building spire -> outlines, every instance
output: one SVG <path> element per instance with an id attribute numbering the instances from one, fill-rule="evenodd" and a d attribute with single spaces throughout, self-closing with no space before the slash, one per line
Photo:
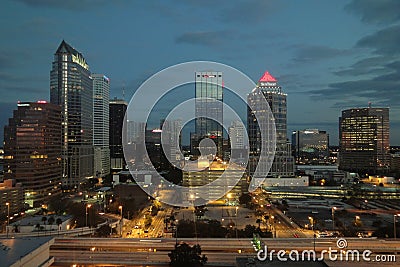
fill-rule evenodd
<path id="1" fill-rule="evenodd" d="M 273 83 L 277 82 L 277 79 L 271 75 L 267 70 L 259 80 L 259 82 L 273 82 Z"/>

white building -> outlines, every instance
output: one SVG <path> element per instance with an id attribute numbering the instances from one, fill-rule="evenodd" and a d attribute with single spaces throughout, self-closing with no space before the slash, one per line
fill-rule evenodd
<path id="1" fill-rule="evenodd" d="M 246 130 L 242 122 L 238 121 L 233 121 L 230 127 L 229 128 L 229 136 L 231 144 L 231 149 L 241 149 L 245 148 L 245 142 L 248 140 L 246 139 L 245 138 L 245 130 Z"/>
<path id="2" fill-rule="evenodd" d="M 92 74 L 93 82 L 93 134 L 94 156 L 94 175 L 97 177 L 103 177 L 110 173 L 110 160 L 109 137 L 109 100 L 110 82 L 109 78 L 102 74 Z"/>

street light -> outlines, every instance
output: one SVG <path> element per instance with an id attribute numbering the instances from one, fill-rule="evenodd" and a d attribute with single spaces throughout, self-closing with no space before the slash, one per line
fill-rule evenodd
<path id="1" fill-rule="evenodd" d="M 400 213 L 398 214 L 394 214 L 394 229 L 393 227 L 394 233 L 394 240 L 396 240 L 396 217 L 400 217 Z"/>
<path id="2" fill-rule="evenodd" d="M 86 207 L 86 225 L 85 225 L 87 228 L 88 224 L 88 207 L 89 209 L 92 205 L 91 204 L 87 204 Z"/>
<path id="3" fill-rule="evenodd" d="M 120 225 L 120 235 L 122 238 L 122 231 L 123 217 L 123 207 L 121 204 L 118 208 L 120 211 L 121 218 Z"/>
<path id="4" fill-rule="evenodd" d="M 274 231 L 271 233 L 273 233 L 273 237 L 276 238 L 276 234 L 275 221 L 275 216 L 273 215 L 271 215 L 270 218 L 272 222 L 271 226 L 272 224 L 272 229 L 270 230 Z"/>
<path id="5" fill-rule="evenodd" d="M 175 222 L 175 231 L 176 245 L 178 244 L 177 235 L 178 221 L 178 219 L 176 219 Z"/>
<path id="6" fill-rule="evenodd" d="M 308 218 L 310 221 L 312 227 L 313 235 L 313 240 L 314 252 L 315 250 L 315 241 L 316 235 L 314 229 L 314 224 L 315 222 L 313 217 L 309 216 Z"/>
<path id="7" fill-rule="evenodd" d="M 237 205 L 235 209 L 236 211 L 235 215 L 236 213 L 236 218 L 235 216 L 236 220 L 236 238 L 238 238 L 238 226 L 237 221 L 238 211 L 239 207 Z"/>
<path id="8" fill-rule="evenodd" d="M 336 207 L 332 207 L 332 231 L 334 232 L 335 225 L 335 221 L 334 217 L 335 211 L 338 209 Z"/>
<path id="9" fill-rule="evenodd" d="M 8 231 L 9 225 L 9 216 L 10 218 L 9 214 L 10 208 L 10 203 L 8 202 L 6 202 L 7 208 L 7 230 L 6 228 L 7 235 L 7 239 L 8 237 L 8 233 L 9 229 Z"/>
<path id="10" fill-rule="evenodd" d="M 118 208 L 120 211 L 121 221 L 122 219 L 122 215 L 123 207 L 121 204 Z"/>

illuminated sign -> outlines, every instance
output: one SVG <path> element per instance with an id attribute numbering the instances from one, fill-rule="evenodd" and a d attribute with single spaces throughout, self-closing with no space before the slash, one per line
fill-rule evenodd
<path id="1" fill-rule="evenodd" d="M 89 67 L 84 58 L 78 54 L 76 55 L 72 55 L 72 60 L 73 62 L 78 64 L 84 68 L 88 70 L 89 68 Z"/>
<path id="2" fill-rule="evenodd" d="M 266 82 L 260 82 L 260 85 L 263 86 L 276 86 L 276 83 Z"/>

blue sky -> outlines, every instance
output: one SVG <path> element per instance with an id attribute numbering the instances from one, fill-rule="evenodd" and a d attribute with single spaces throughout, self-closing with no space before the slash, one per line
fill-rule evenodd
<path id="1" fill-rule="evenodd" d="M 64 1 L 42 0 L 9 0 L 2 3 L 0 55 L 0 127 L 6 124 L 18 100 L 31 101 L 49 98 L 49 73 L 54 52 L 63 39 L 84 54 L 92 72 L 106 74 L 111 80 L 111 96 L 121 97 L 124 86 L 127 100 L 142 82 L 151 75 L 171 65 L 194 60 L 207 60 L 220 62 L 241 70 L 256 82 L 266 69 L 278 79 L 280 84 L 288 95 L 288 130 L 318 128 L 329 132 L 332 144 L 337 144 L 338 120 L 341 110 L 352 107 L 366 107 L 370 101 L 373 106 L 390 107 L 391 131 L 391 145 L 400 145 L 400 0 L 370 0 L 326 1 L 315 0 L 291 1 L 287 0 L 199 1 L 138 1 L 74 0 Z"/>

